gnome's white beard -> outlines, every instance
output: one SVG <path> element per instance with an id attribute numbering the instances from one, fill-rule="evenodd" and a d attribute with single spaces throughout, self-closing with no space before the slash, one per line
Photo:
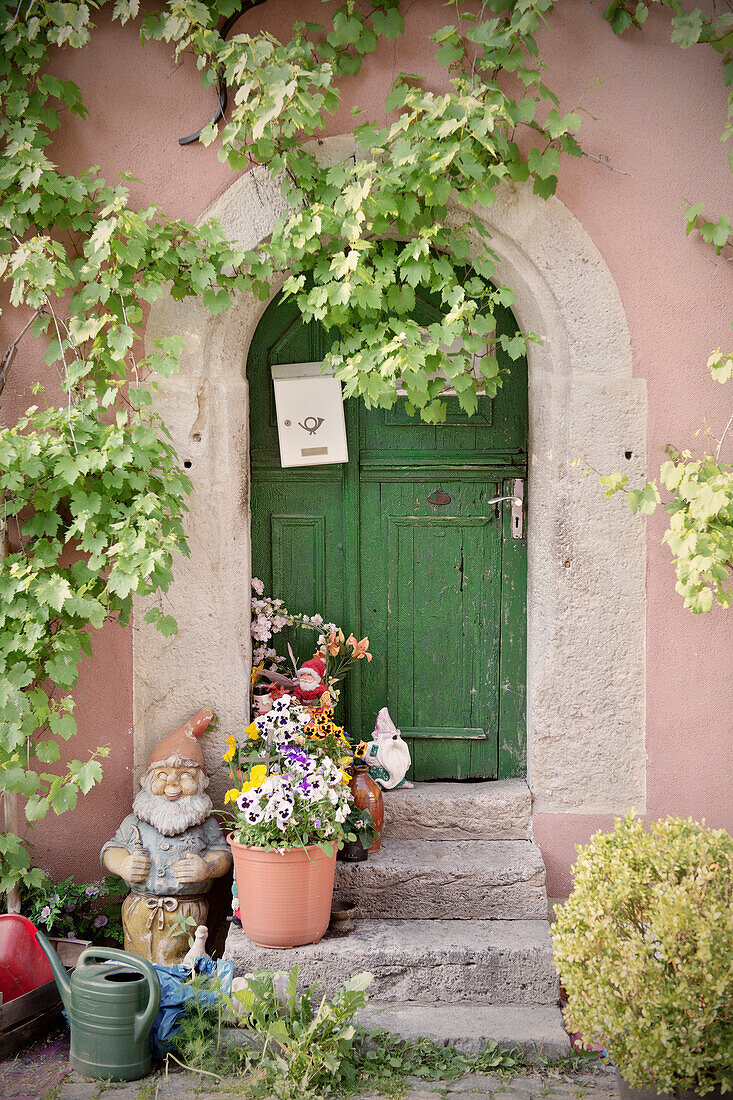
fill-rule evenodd
<path id="1" fill-rule="evenodd" d="M 203 792 L 188 796 L 180 796 L 176 801 L 170 801 L 162 795 L 155 795 L 143 787 L 133 799 L 133 812 L 142 820 L 149 824 L 164 836 L 174 836 L 180 834 L 190 827 L 203 823 L 212 811 L 213 805 L 209 796 Z"/>
<path id="2" fill-rule="evenodd" d="M 377 761 L 388 772 L 390 777 L 388 781 L 380 780 L 381 784 L 387 789 L 392 789 L 404 778 L 410 766 L 411 760 L 409 748 L 405 741 L 400 737 L 387 736 L 383 738 L 377 737 Z"/>

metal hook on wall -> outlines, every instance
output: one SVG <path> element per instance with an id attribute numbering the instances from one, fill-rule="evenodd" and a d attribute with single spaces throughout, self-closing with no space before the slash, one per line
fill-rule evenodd
<path id="1" fill-rule="evenodd" d="M 227 105 L 228 90 L 224 77 L 224 67 L 220 66 L 218 72 L 218 90 L 219 100 L 217 108 L 207 125 L 212 125 L 220 120 L 224 115 Z M 250 0 L 250 3 L 244 5 L 225 21 L 220 31 L 220 37 L 224 40 L 237 21 L 246 13 L 265 2 L 265 0 Z M 194 133 L 179 139 L 179 145 L 183 146 L 197 142 L 206 125 Z"/>

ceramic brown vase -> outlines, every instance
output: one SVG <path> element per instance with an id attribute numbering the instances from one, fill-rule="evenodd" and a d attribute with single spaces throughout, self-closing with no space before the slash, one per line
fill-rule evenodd
<path id="1" fill-rule="evenodd" d="M 384 816 L 384 806 L 382 792 L 378 785 L 370 776 L 366 765 L 355 763 L 351 767 L 352 777 L 349 784 L 357 809 L 367 809 L 372 819 L 374 826 L 380 833 L 380 837 L 375 839 L 368 852 L 378 852 L 381 848 L 381 838 Z"/>

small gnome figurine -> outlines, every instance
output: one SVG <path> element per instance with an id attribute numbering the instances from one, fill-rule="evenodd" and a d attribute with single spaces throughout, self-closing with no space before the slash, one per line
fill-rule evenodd
<path id="1" fill-rule="evenodd" d="M 274 701 L 284 693 L 285 689 L 281 686 L 268 682 L 260 681 L 253 686 L 252 691 L 252 713 L 254 718 L 267 713 L 272 709 Z"/>
<path id="2" fill-rule="evenodd" d="M 389 714 L 388 708 L 384 707 L 378 713 L 372 740 L 365 745 L 359 745 L 359 755 L 363 757 L 369 768 L 369 773 L 384 789 L 389 790 L 401 787 L 412 788 L 413 784 L 405 779 L 411 763 L 409 747 L 401 736 L 401 731 L 396 727 Z"/>
<path id="3" fill-rule="evenodd" d="M 265 669 L 261 670 L 259 674 L 262 679 L 270 681 L 273 686 L 269 690 L 269 694 L 273 700 L 286 692 L 315 711 L 332 705 L 329 689 L 325 682 L 326 662 L 318 653 L 313 658 L 305 662 L 298 668 L 294 679 L 281 673 Z M 260 703 L 256 695 L 253 698 L 253 708 L 257 715 L 271 709 L 272 703 Z M 296 664 L 292 649 L 288 646 L 294 669 Z M 259 685 L 255 685 L 256 692 Z"/>
<path id="4" fill-rule="evenodd" d="M 293 695 L 302 702 L 311 705 L 321 703 L 324 695 L 328 690 L 327 686 L 324 681 L 326 670 L 326 661 L 317 655 L 308 661 L 304 662 L 298 670 L 297 682 L 293 689 Z"/>
<path id="5" fill-rule="evenodd" d="M 193 918 L 197 926 L 205 926 L 208 912 L 207 894 L 214 878 L 224 875 L 231 867 L 232 857 L 222 831 L 213 815 L 211 799 L 205 792 L 209 782 L 199 739 L 214 717 L 212 710 L 202 709 L 187 722 L 161 740 L 151 754 L 140 789 L 133 802 L 133 812 L 125 818 L 114 837 L 103 846 L 100 857 L 103 867 L 124 879 L 132 891 L 121 905 L 125 950 L 162 966 L 179 964 L 188 950 L 186 936 L 180 934 L 180 918 Z"/>

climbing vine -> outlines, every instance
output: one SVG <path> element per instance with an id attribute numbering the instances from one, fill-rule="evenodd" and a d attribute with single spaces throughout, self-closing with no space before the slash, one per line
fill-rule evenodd
<path id="1" fill-rule="evenodd" d="M 710 612 L 715 604 L 728 608 L 733 598 L 733 465 L 720 457 L 733 424 L 733 404 L 721 423 L 717 440 L 709 427 L 703 433 L 714 445 L 714 450 L 696 455 L 690 450 L 667 446 L 668 459 L 661 465 L 659 479 L 668 496 L 663 508 L 670 518 L 662 540 L 670 547 L 677 575 L 676 590 L 683 598 L 684 606 L 694 613 Z M 699 44 L 708 45 L 721 56 L 728 103 L 727 122 L 720 140 L 727 143 L 733 136 L 733 13 L 709 14 L 697 8 L 686 13 L 677 0 L 655 0 L 672 11 L 671 39 L 683 49 Z M 712 246 L 721 264 L 733 260 L 733 231 L 730 214 L 724 213 L 716 221 L 704 217 L 704 203 L 683 203 L 687 235 L 697 232 L 705 243 Z M 651 517 L 663 500 L 655 478 L 639 489 L 627 489 L 628 477 L 617 472 L 600 478 L 606 497 L 624 491 L 632 512 Z M 646 3 L 614 0 L 604 15 L 618 35 L 633 26 L 640 29 L 649 14 Z M 713 379 L 722 384 L 733 384 L 733 353 L 715 349 L 706 363 Z M 727 158 L 733 173 L 733 149 Z"/>
<path id="2" fill-rule="evenodd" d="M 78 86 L 46 72 L 54 49 L 87 46 L 102 0 L 0 2 L 0 274 L 7 288 L 14 332 L 0 363 L 0 389 L 22 341 L 31 341 L 59 376 L 65 400 L 49 401 L 39 387 L 36 405 L 13 427 L 0 431 L 0 490 L 9 551 L 0 564 L 0 792 L 22 797 L 28 823 L 70 808 L 100 777 L 102 748 L 83 761 L 62 762 L 62 744 L 75 734 L 72 695 L 81 661 L 91 652 L 90 629 L 129 621 L 133 596 L 166 593 L 176 553 L 187 553 L 183 523 L 189 483 L 151 401 L 156 377 L 176 371 L 183 346 L 178 339 L 162 340 L 146 353 L 141 345 L 146 307 L 169 290 L 176 299 L 198 295 L 213 314 L 228 307 L 234 294 L 251 291 L 264 300 L 279 277 L 305 317 L 326 321 L 336 335 L 328 360 L 349 393 L 372 405 L 389 406 L 401 387 L 412 410 L 431 423 L 445 417 L 444 391 L 450 386 L 465 410 L 474 411 L 479 393 L 493 394 L 502 382 L 497 347 L 513 360 L 524 354 L 530 334 L 495 334 L 495 304 L 512 305 L 512 290 L 495 283 L 495 256 L 472 204 L 493 202 L 503 182 L 531 180 L 534 191 L 545 199 L 554 193 L 562 155 L 584 155 L 576 139 L 582 108 L 564 113 L 546 80 L 534 35 L 553 10 L 552 0 L 485 0 L 478 15 L 450 5 L 452 19 L 432 37 L 437 58 L 447 71 L 445 93 L 427 92 L 418 77 L 399 73 L 385 103 L 385 126 L 363 121 L 355 129 L 354 155 L 335 165 L 323 165 L 312 143 L 341 102 L 340 78 L 358 73 L 383 39 L 396 39 L 405 29 L 397 0 L 374 0 L 367 13 L 348 0 L 324 23 L 295 23 L 290 40 L 281 43 L 267 32 L 221 34 L 220 24 L 239 9 L 235 0 L 170 0 L 141 16 L 138 0 L 115 0 L 110 15 L 122 23 L 138 18 L 142 41 L 161 40 L 195 55 L 205 87 L 227 85 L 230 103 L 224 119 L 207 125 L 199 138 L 236 172 L 263 165 L 279 180 L 287 210 L 269 239 L 252 251 L 231 245 L 214 222 L 198 227 L 169 219 L 158 208 L 133 209 L 125 179 L 110 186 L 93 167 L 78 175 L 65 174 L 49 159 L 48 148 L 65 112 L 83 119 L 85 112 Z M 675 5 L 674 33 L 710 45 L 723 55 L 727 87 L 732 81 L 728 24 L 703 17 L 689 28 Z M 34 875 L 20 836 L 0 837 L 0 891 Z M 422 328 L 411 319 L 418 290 L 429 290 L 442 304 L 442 320 Z M 645 19 L 645 4 L 613 3 L 606 15 L 617 33 Z M 720 249 L 726 222 L 707 222 L 696 205 L 688 210 L 688 223 Z M 146 617 L 164 634 L 175 633 L 176 623 L 160 603 Z M 464 207 L 465 218 L 451 221 L 451 203 Z"/>

